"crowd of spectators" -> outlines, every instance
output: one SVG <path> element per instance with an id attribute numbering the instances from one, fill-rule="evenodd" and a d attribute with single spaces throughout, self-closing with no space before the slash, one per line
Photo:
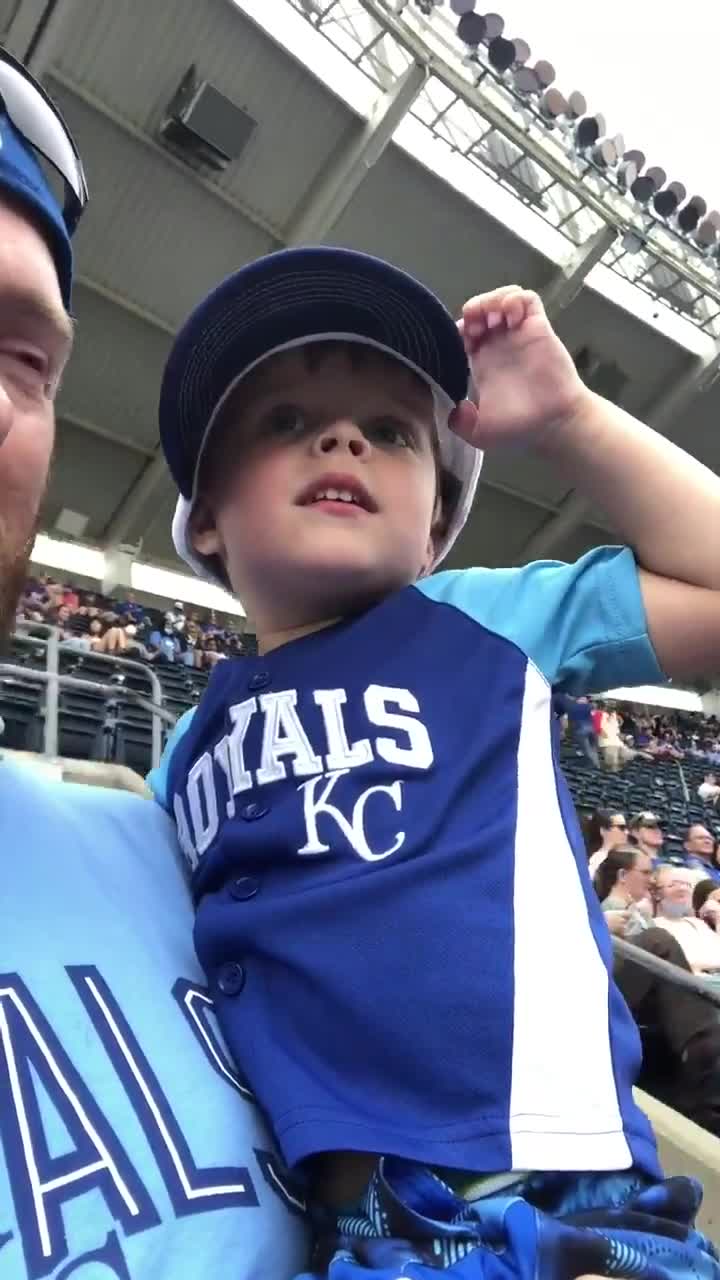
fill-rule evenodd
<path id="1" fill-rule="evenodd" d="M 715 715 L 704 718 L 677 712 L 650 715 L 635 713 L 630 707 L 621 709 L 601 701 L 584 698 L 575 699 L 559 693 L 553 700 L 563 735 L 569 735 L 594 766 L 616 772 L 633 759 L 680 762 L 686 759 L 720 767 L 720 723 Z M 714 774 L 709 772 L 698 793 L 704 801 L 709 798 L 716 804 L 720 798 L 720 787 Z"/>
<path id="2" fill-rule="evenodd" d="M 720 983 L 720 840 L 710 824 L 695 822 L 687 827 L 680 856 L 665 853 L 662 817 L 650 812 L 637 813 L 627 821 L 624 813 L 596 810 L 585 822 L 590 874 L 611 933 L 650 954 L 711 983 Z M 694 991 L 668 982 L 663 976 L 624 953 L 615 959 L 615 979 L 640 1029 L 644 1046 L 644 1086 L 720 1137 L 720 1024 L 716 1010 Z"/>
<path id="3" fill-rule="evenodd" d="M 18 607 L 17 622 L 26 624 L 41 623 L 58 627 L 62 643 L 81 652 L 111 654 L 152 664 L 179 664 L 199 670 L 211 670 L 217 662 L 244 653 L 248 642 L 228 624 L 220 622 L 213 612 L 207 613 L 195 608 L 187 610 L 182 602 L 176 601 L 164 611 L 141 605 L 129 591 L 118 598 L 108 598 L 44 576 L 28 580 Z"/>

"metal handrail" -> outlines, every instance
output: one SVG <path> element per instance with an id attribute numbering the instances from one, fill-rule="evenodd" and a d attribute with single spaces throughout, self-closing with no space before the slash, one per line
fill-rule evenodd
<path id="1" fill-rule="evenodd" d="M 672 963 L 645 950 L 621 938 L 612 937 L 614 954 L 618 957 L 637 964 L 673 985 L 693 992 L 712 1005 L 720 1008 L 720 989 L 706 979 L 680 968 Z"/>
<path id="2" fill-rule="evenodd" d="M 119 696 L 119 685 L 93 681 L 59 672 L 59 655 L 61 650 L 83 656 L 71 643 L 65 644 L 60 641 L 58 629 L 48 624 L 19 620 L 16 627 L 34 631 L 43 630 L 47 635 L 25 635 L 16 633 L 13 638 L 23 643 L 42 646 L 46 651 L 46 666 L 44 670 L 29 670 L 20 664 L 0 663 L 0 676 L 4 675 L 27 680 L 30 674 L 45 685 L 43 752 L 52 758 L 58 754 L 59 720 L 59 687 L 76 688 L 101 693 L 105 696 Z M 150 699 L 138 691 L 122 686 L 122 696 L 151 713 L 151 748 L 152 768 L 158 767 L 162 751 L 162 722 L 174 726 L 177 718 L 162 705 L 162 686 L 155 672 L 142 662 L 105 654 L 93 653 L 86 656 L 114 667 L 120 666 L 140 672 L 149 681 L 152 695 Z"/>

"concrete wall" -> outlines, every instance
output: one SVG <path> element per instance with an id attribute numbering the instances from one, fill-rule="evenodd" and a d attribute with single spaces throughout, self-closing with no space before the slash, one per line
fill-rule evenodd
<path id="1" fill-rule="evenodd" d="M 657 1136 L 661 1159 L 666 1175 L 684 1174 L 699 1179 L 706 1191 L 697 1226 L 716 1243 L 720 1242 L 720 1140 L 658 1101 L 638 1090 L 635 1099 L 649 1117 Z"/>

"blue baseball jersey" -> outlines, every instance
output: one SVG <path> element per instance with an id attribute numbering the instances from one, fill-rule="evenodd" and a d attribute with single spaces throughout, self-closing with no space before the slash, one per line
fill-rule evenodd
<path id="1" fill-rule="evenodd" d="M 152 782 L 157 796 L 175 816 L 197 903 L 195 942 L 230 1049 L 267 1113 L 289 1164 L 328 1149 L 374 1151 L 475 1171 L 641 1169 L 659 1174 L 652 1129 L 631 1098 L 640 1058 L 637 1030 L 611 979 L 611 943 L 590 880 L 575 811 L 556 758 L 551 701 L 554 687 L 573 693 L 662 679 L 649 639 L 634 557 L 629 550 L 603 547 L 572 565 L 542 562 L 518 570 L 443 572 L 390 596 L 371 610 L 260 656 L 218 664 L 199 708 L 180 725 Z"/>
<path id="2" fill-rule="evenodd" d="M 0 1280 L 104 1278 L 122 1280 L 191 1280 L 218 1275 L 236 1280 L 288 1280 L 303 1268 L 307 1247 L 300 1200 L 287 1186 L 280 1162 L 246 1086 L 232 1065 L 191 945 L 192 908 L 172 822 L 153 801 L 119 792 L 46 781 L 27 768 L 0 761 L 0 855 L 3 873 L 0 942 Z"/>

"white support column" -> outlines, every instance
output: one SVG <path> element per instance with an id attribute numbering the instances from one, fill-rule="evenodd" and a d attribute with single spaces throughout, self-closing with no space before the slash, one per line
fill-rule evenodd
<path id="1" fill-rule="evenodd" d="M 355 143 L 343 149 L 331 162 L 314 187 L 309 201 L 290 222 L 284 237 L 286 244 L 290 246 L 321 240 L 336 222 L 356 192 L 370 168 L 377 162 L 391 140 L 398 126 L 423 88 L 429 73 L 426 66 L 413 62 L 390 90 L 379 97 L 371 114 Z"/>
<path id="2" fill-rule="evenodd" d="M 662 431 L 673 416 L 684 411 L 692 398 L 707 391 L 720 376 L 720 344 L 713 355 L 705 361 L 695 361 L 672 385 L 652 401 L 642 415 L 643 420 L 654 429 Z M 565 537 L 591 516 L 592 507 L 588 500 L 576 491 L 570 491 L 557 510 L 528 540 L 522 550 L 517 562 L 521 564 L 548 556 Z"/>

